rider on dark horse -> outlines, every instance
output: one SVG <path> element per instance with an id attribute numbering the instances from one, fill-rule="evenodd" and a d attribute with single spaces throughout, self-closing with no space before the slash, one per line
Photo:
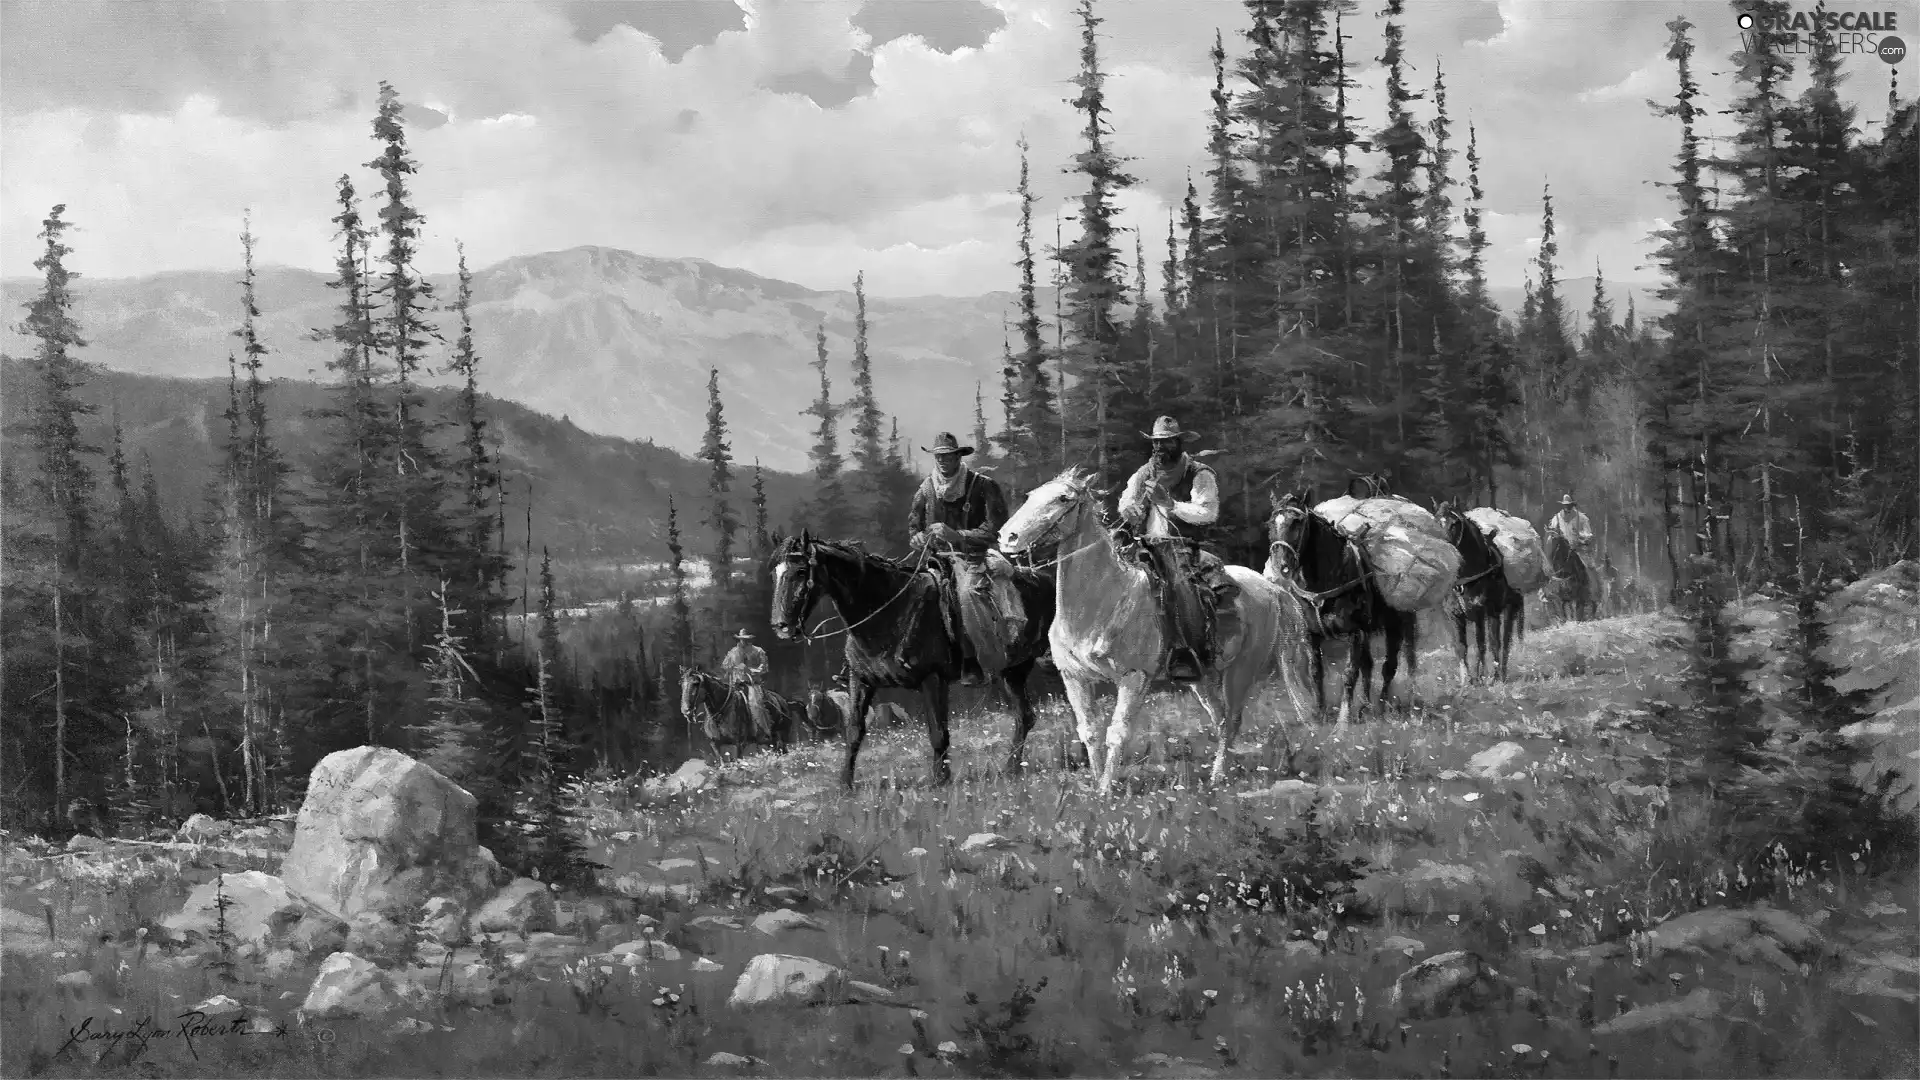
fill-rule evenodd
<path id="1" fill-rule="evenodd" d="M 944 568 L 956 595 L 972 586 L 978 572 L 984 570 L 1005 643 L 1017 641 L 1024 626 L 1024 610 L 1012 583 L 1012 565 L 993 548 L 1000 527 L 1008 518 L 1007 500 L 997 480 L 966 467 L 961 459 L 974 453 L 974 447 L 961 445 L 953 433 L 941 432 L 928 452 L 934 456 L 935 470 L 915 492 L 907 523 L 914 547 L 925 555 L 946 555 L 929 563 Z M 975 648 L 955 618 L 949 617 L 961 655 L 963 685 L 980 685 L 985 679 Z"/>
<path id="2" fill-rule="evenodd" d="M 1581 559 L 1583 564 L 1587 561 L 1593 538 L 1593 532 L 1587 516 L 1577 508 L 1577 504 L 1571 494 L 1564 494 L 1560 502 L 1562 509 L 1548 524 L 1546 531 L 1551 535 L 1560 535 Z"/>
<path id="3" fill-rule="evenodd" d="M 1219 488 L 1213 469 L 1184 451 L 1184 441 L 1198 435 L 1181 429 L 1172 416 L 1160 416 L 1146 435 L 1152 446 L 1151 458 L 1130 479 L 1117 507 L 1122 519 L 1139 533 L 1150 556 L 1149 563 L 1160 581 L 1172 645 L 1166 677 L 1184 681 L 1198 680 L 1217 649 L 1215 612 L 1228 610 L 1238 587 L 1226 573 L 1223 559 L 1202 545 L 1213 539 L 1210 528 L 1219 516 Z"/>

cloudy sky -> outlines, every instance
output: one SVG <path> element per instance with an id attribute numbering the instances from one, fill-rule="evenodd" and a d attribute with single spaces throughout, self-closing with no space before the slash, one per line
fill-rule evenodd
<path id="1" fill-rule="evenodd" d="M 369 123 L 379 80 L 391 80 L 409 105 L 428 270 L 450 270 L 456 237 L 477 266 L 525 253 L 598 243 L 661 256 L 693 256 L 820 288 L 844 288 L 861 269 L 875 295 L 969 294 L 1011 287 L 1018 136 L 1030 139 L 1045 234 L 1076 185 L 1060 171 L 1076 147 L 1070 96 L 1078 43 L 1070 0 L 594 0 L 549 3 L 455 2 L 90 3 L 78 0 L 0 0 L 0 274 L 31 274 L 39 218 L 58 201 L 79 226 L 72 266 L 93 277 L 237 265 L 241 212 L 250 206 L 263 261 L 328 269 L 332 182 L 373 157 Z M 1485 156 L 1495 284 L 1518 284 L 1538 229 L 1541 184 L 1553 183 L 1566 274 L 1651 279 L 1646 238 L 1671 206 L 1660 188 L 1678 134 L 1644 104 L 1674 91 L 1663 23 L 1682 12 L 1695 24 L 1704 84 L 1722 106 L 1738 32 L 1727 4 L 1628 0 L 1412 0 L 1405 22 L 1416 84 L 1430 85 L 1437 62 L 1445 69 L 1459 146 L 1473 121 Z M 1211 38 L 1217 25 L 1237 54 L 1244 10 L 1231 0 L 1101 0 L 1115 139 L 1143 183 L 1122 202 L 1129 221 L 1145 227 L 1151 264 L 1189 168 L 1202 168 Z M 1383 109 L 1380 0 L 1364 0 L 1346 25 L 1361 84 L 1352 101 L 1365 129 L 1378 126 Z M 1886 110 L 1888 65 L 1863 54 L 1845 60 L 1863 123 L 1876 127 Z"/>

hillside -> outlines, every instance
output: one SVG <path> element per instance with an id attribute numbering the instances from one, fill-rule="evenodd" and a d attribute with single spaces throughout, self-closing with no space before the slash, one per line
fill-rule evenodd
<path id="1" fill-rule="evenodd" d="M 505 465 L 508 491 L 508 541 L 514 548 L 524 543 L 528 483 L 534 487 L 533 543 L 551 546 L 556 558 L 663 558 L 668 493 L 682 500 L 681 526 L 690 552 L 710 551 L 713 539 L 699 520 L 705 514 L 707 466 L 656 444 L 592 433 L 513 402 L 490 398 L 487 403 Z M 82 397 L 100 410 L 82 428 L 91 445 L 107 447 L 115 414 L 120 418 L 130 461 L 150 460 L 167 506 L 199 509 L 214 471 L 227 394 L 225 379 L 184 379 L 96 369 L 82 389 Z M 329 388 L 307 380 L 275 379 L 267 395 L 272 428 L 297 477 L 307 477 L 325 438 L 324 421 L 310 414 L 328 403 Z M 805 477 L 774 473 L 766 477 L 770 514 L 778 528 L 812 492 Z M 0 411 L 10 429 L 29 405 L 26 365 L 10 360 L 0 365 Z M 745 510 L 750 493 L 750 465 L 735 484 L 735 506 Z M 429 407 L 444 416 L 451 403 L 448 390 L 429 390 Z"/>
<path id="2" fill-rule="evenodd" d="M 812 421 L 800 412 L 818 391 L 813 361 L 816 326 L 826 325 L 836 398 L 849 393 L 855 306 L 851 290 L 822 292 L 693 259 L 662 259 L 599 246 L 511 258 L 474 274 L 474 316 L 483 390 L 601 434 L 647 440 L 691 454 L 705 427 L 707 369 L 718 367 L 737 459 L 790 470 L 804 469 Z M 988 398 L 997 398 L 1003 317 L 1012 296 L 998 293 L 966 298 L 869 299 L 870 346 L 876 392 L 882 408 L 899 416 L 903 433 L 917 446 L 942 429 L 961 430 L 971 421 L 975 382 L 985 381 Z M 75 315 L 89 343 L 84 359 L 120 371 L 185 378 L 223 377 L 238 316 L 237 271 L 168 272 L 135 279 L 77 279 Z M 311 328 L 331 325 L 336 298 L 320 273 L 273 266 L 261 271 L 258 287 L 269 376 L 325 380 L 332 347 L 309 339 Z M 15 313 L 38 286 L 31 278 L 0 282 L 0 303 Z M 0 346 L 16 357 L 31 348 L 9 321 Z M 441 303 L 451 302 L 455 285 L 450 278 L 435 278 Z"/>

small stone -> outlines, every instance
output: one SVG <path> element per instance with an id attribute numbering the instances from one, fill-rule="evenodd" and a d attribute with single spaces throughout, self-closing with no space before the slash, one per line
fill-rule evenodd
<path id="1" fill-rule="evenodd" d="M 693 971 L 702 972 L 711 972 L 723 970 L 724 966 L 705 957 L 696 957 L 691 966 Z"/>
<path id="2" fill-rule="evenodd" d="M 1013 842 L 1000 834 L 989 832 L 980 832 L 969 835 L 960 845 L 960 850 L 965 851 L 996 850 L 1003 849 L 1011 846 Z"/>
<path id="3" fill-rule="evenodd" d="M 225 1016 L 241 1012 L 244 1008 L 241 1003 L 229 996 L 223 994 L 208 999 L 195 1006 L 192 1011 L 198 1012 L 209 1018 Z"/>
<path id="4" fill-rule="evenodd" d="M 775 935 L 785 931 L 805 929 L 810 930 L 821 930 L 825 929 L 819 923 L 807 915 L 788 909 L 782 909 L 761 914 L 754 919 L 752 924 L 754 929 L 764 934 Z"/>
<path id="5" fill-rule="evenodd" d="M 1494 778 L 1503 776 L 1517 760 L 1525 756 L 1525 749 L 1520 744 L 1509 741 L 1502 741 L 1472 756 L 1467 763 L 1468 771 L 1481 777 Z"/>

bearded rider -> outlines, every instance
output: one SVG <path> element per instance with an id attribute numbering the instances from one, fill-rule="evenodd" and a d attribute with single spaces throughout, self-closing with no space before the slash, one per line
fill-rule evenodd
<path id="1" fill-rule="evenodd" d="M 1011 564 L 994 547 L 999 529 L 1008 517 L 1007 501 L 999 482 L 966 466 L 962 460 L 976 451 L 974 447 L 961 445 L 953 433 L 941 432 L 931 448 L 921 447 L 934 456 L 935 470 L 915 492 L 907 525 L 917 552 L 950 556 L 940 560 L 952 572 L 956 589 L 968 588 L 978 562 L 983 561 L 988 581 L 988 594 L 1001 624 L 1002 640 L 1010 644 L 1018 639 L 1026 624 L 1023 607 L 1013 584 Z M 961 651 L 963 685 L 979 685 L 986 676 L 964 629 L 955 634 Z"/>
<path id="2" fill-rule="evenodd" d="M 734 691 L 742 694 L 747 701 L 756 732 L 763 738 L 769 737 L 772 729 L 768 714 L 762 682 L 768 670 L 768 659 L 764 650 L 751 644 L 753 635 L 743 628 L 736 635 L 737 644 L 731 649 L 722 661 L 723 674 Z"/>
<path id="3" fill-rule="evenodd" d="M 1547 532 L 1563 537 L 1584 559 L 1591 548 L 1593 533 L 1587 516 L 1577 508 L 1577 503 L 1570 494 L 1565 494 L 1560 501 L 1562 509 L 1549 522 Z"/>
<path id="4" fill-rule="evenodd" d="M 1222 603 L 1237 589 L 1225 572 L 1223 560 L 1199 546 L 1207 527 L 1215 523 L 1219 514 L 1218 481 L 1212 469 L 1184 451 L 1185 441 L 1197 437 L 1196 433 L 1182 430 L 1172 417 L 1161 416 L 1146 435 L 1153 446 L 1150 459 L 1130 479 L 1119 503 L 1120 517 L 1139 532 L 1154 557 L 1155 567 L 1175 592 L 1167 606 L 1173 644 L 1168 663 L 1168 677 L 1177 680 L 1199 679 L 1203 668 L 1213 660 L 1205 614 L 1187 593 L 1191 584 L 1209 588 Z"/>

